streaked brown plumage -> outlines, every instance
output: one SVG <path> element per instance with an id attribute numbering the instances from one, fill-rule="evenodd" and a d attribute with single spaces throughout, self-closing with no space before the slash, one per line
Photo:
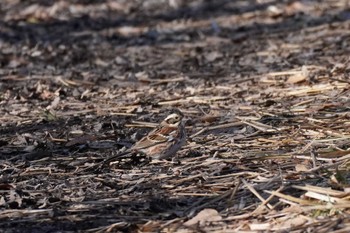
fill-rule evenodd
<path id="1" fill-rule="evenodd" d="M 160 159 L 166 159 L 174 156 L 177 151 L 183 146 L 186 140 L 186 134 L 184 125 L 182 120 L 184 116 L 180 113 L 173 113 L 168 116 L 161 122 L 157 128 L 152 131 L 147 135 L 137 142 L 135 144 L 130 150 L 144 153 L 150 157 Z"/>

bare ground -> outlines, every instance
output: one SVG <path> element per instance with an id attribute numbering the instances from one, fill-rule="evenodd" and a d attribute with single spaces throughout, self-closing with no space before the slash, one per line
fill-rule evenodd
<path id="1" fill-rule="evenodd" d="M 33 1 L 3 0 L 0 4 L 0 232 L 326 232 L 350 232 L 349 168 L 350 68 L 350 6 L 347 0 L 261 1 L 183 1 L 179 0 L 87 1 Z M 154 161 L 142 156 L 117 159 L 104 168 L 96 169 L 95 164 L 128 148 L 174 108 L 179 108 L 189 119 L 186 126 L 189 137 L 187 143 L 173 161 Z"/>

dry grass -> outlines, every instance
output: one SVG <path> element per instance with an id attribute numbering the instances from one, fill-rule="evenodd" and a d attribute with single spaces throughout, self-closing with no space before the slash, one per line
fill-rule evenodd
<path id="1" fill-rule="evenodd" d="M 325 1 L 317 4 L 313 1 L 274 4 L 264 1 L 249 8 L 244 1 L 220 1 L 224 6 L 212 5 L 212 12 L 196 1 L 185 3 L 176 10 L 164 3 L 158 9 L 146 4 L 140 8 L 138 0 L 124 3 L 106 1 L 102 4 L 71 4 L 76 10 L 63 14 L 69 4 L 65 1 L 53 4 L 57 8 L 32 5 L 33 9 L 23 3 L 3 2 L 4 7 L 12 6 L 11 11 L 1 17 L 1 24 L 6 23 L 1 47 L 8 49 L 1 53 L 0 102 L 1 109 L 0 168 L 0 228 L 15 232 L 24 231 L 150 232 L 350 232 L 349 160 L 350 156 L 349 103 L 349 25 L 346 1 Z M 96 164 L 123 151 L 150 129 L 174 107 L 181 109 L 189 119 L 186 126 L 189 135 L 188 142 L 173 161 L 153 161 L 141 156 L 117 158 L 107 166 L 94 170 Z M 83 13 L 89 15 L 86 25 L 74 26 L 73 17 Z M 113 20 L 118 14 L 135 26 L 114 25 Z M 21 22 L 28 39 L 21 37 L 18 26 Z M 161 12 L 167 12 L 172 20 L 162 20 Z M 190 15 L 188 20 L 181 18 L 181 9 Z M 198 3 L 198 13 L 189 10 Z M 139 22 L 137 17 L 143 17 L 150 22 Z M 45 22 L 56 28 L 51 32 Z M 104 6 L 110 10 L 107 19 Z"/>

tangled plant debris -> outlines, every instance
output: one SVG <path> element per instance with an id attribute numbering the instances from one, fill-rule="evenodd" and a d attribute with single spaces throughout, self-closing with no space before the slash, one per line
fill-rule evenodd
<path id="1" fill-rule="evenodd" d="M 75 232 L 282 232 L 350 232 L 349 165 L 350 130 L 349 75 L 349 4 L 346 0 L 334 1 L 224 1 L 177 0 L 161 1 L 109 1 L 19 1 L 4 0 L 0 5 L 0 228 L 9 232 Z M 173 160 L 152 160 L 143 155 L 117 157 L 106 166 L 95 166 L 124 151 L 157 125 L 173 108 L 179 108 L 186 116 L 187 142 Z"/>

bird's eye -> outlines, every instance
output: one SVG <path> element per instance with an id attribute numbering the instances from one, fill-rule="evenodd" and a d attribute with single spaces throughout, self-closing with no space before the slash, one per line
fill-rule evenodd
<path id="1" fill-rule="evenodd" d="M 174 124 L 180 121 L 180 117 L 179 116 L 175 116 L 173 117 L 168 120 L 169 125 L 170 124 Z"/>

